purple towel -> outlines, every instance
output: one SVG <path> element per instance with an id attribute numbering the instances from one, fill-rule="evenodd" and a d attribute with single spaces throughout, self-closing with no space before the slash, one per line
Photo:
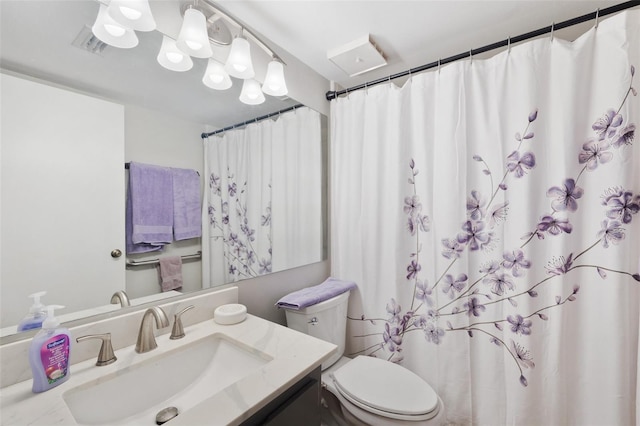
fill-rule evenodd
<path id="1" fill-rule="evenodd" d="M 182 271 L 182 260 L 180 256 L 171 256 L 159 259 L 159 265 L 161 285 L 162 292 L 164 292 L 181 288 L 183 284 Z"/>
<path id="2" fill-rule="evenodd" d="M 171 169 L 164 167 L 131 162 L 129 170 L 129 187 L 126 210 L 126 233 L 127 253 L 141 253 L 161 250 L 165 244 L 171 243 L 172 239 L 173 213 L 173 189 Z"/>
<path id="3" fill-rule="evenodd" d="M 202 233 L 201 205 L 200 200 L 200 177 L 197 171 L 188 169 L 171 168 L 173 179 L 173 193 L 174 205 L 173 234 L 176 241 L 200 237 Z"/>
<path id="4" fill-rule="evenodd" d="M 339 295 L 356 287 L 355 282 L 338 280 L 330 277 L 322 283 L 318 285 L 302 289 L 291 293 L 281 298 L 275 305 L 281 308 L 287 308 L 297 310 L 319 303 Z"/>

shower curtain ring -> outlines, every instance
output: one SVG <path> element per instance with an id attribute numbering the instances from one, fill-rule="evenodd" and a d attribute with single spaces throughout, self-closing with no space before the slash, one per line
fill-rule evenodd
<path id="1" fill-rule="evenodd" d="M 440 73 L 441 65 L 441 59 L 438 59 L 438 73 Z"/>
<path id="2" fill-rule="evenodd" d="M 473 61 L 473 57 L 472 50 L 471 48 L 469 52 L 470 58 L 470 63 L 471 65 Z"/>
<path id="3" fill-rule="evenodd" d="M 595 24 L 594 28 L 598 29 L 599 19 L 599 9 L 600 11 L 599 7 L 596 12 L 595 20 Z"/>
<path id="4" fill-rule="evenodd" d="M 555 22 L 553 22 L 551 28 L 551 34 L 550 41 L 553 42 L 554 40 L 554 32 Z"/>
<path id="5" fill-rule="evenodd" d="M 509 35 L 508 39 L 508 43 L 507 48 L 508 46 L 507 52 L 510 53 L 511 45 L 511 39 Z"/>

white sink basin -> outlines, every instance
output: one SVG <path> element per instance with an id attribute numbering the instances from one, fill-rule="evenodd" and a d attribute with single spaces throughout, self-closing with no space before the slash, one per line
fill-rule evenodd
<path id="1" fill-rule="evenodd" d="M 92 425 L 109 424 L 125 424 L 155 425 L 156 414 L 166 407 L 173 406 L 180 412 L 184 412 L 221 390 L 255 371 L 273 358 L 263 353 L 253 351 L 221 334 L 213 334 L 199 340 L 180 346 L 173 350 L 153 356 L 153 352 L 139 356 L 149 357 L 143 361 L 68 390 L 62 394 L 64 400 L 78 424 Z"/>

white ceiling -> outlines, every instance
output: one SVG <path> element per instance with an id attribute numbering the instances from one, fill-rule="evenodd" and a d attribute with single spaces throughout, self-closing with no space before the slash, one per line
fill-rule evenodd
<path id="1" fill-rule="evenodd" d="M 605 0 L 529 1 L 460 1 L 392 0 L 380 1 L 278 0 L 219 0 L 216 4 L 263 38 L 275 50 L 288 52 L 324 77 L 343 87 L 350 87 L 499 41 L 619 3 Z M 101 56 L 91 54 L 70 45 L 83 26 L 91 26 L 97 14 L 97 0 L 0 0 L 0 59 L 3 68 L 32 75 L 119 101 L 156 109 L 194 121 L 222 127 L 248 120 L 293 104 L 295 100 L 279 100 L 268 97 L 268 102 L 260 106 L 247 106 L 238 101 L 240 82 L 235 79 L 233 88 L 224 92 L 209 90 L 200 81 L 206 65 L 206 60 L 194 60 L 194 69 L 185 73 L 175 73 L 164 69 L 154 62 L 162 39 L 158 32 L 138 33 L 140 45 L 133 49 L 107 48 Z M 355 77 L 349 77 L 327 58 L 327 52 L 368 34 L 383 52 L 388 62 L 386 66 Z M 179 0 L 151 0 L 153 13 L 164 14 L 177 13 Z M 594 24 L 591 22 L 556 33 L 558 37 L 572 40 Z M 159 26 L 166 25 L 166 16 L 156 16 Z"/>

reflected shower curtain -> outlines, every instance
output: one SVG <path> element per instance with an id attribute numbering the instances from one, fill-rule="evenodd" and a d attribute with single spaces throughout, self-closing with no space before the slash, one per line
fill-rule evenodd
<path id="1" fill-rule="evenodd" d="M 628 425 L 636 423 L 640 281 L 640 151 L 635 133 L 639 122 L 640 10 L 631 10 L 607 19 L 574 42 L 545 38 L 518 45 L 487 60 L 459 61 L 436 71 L 413 76 L 401 89 L 389 84 L 355 92 L 332 103 L 331 275 L 356 281 L 360 287 L 350 301 L 347 353 L 376 356 L 400 363 L 428 381 L 445 402 L 447 420 L 455 424 L 504 425 Z"/>
<path id="2" fill-rule="evenodd" d="M 206 188 L 203 209 L 203 287 L 219 285 L 321 260 L 322 247 L 321 194 L 321 134 L 319 113 L 305 107 L 281 115 L 275 120 L 265 120 L 204 139 Z"/>

